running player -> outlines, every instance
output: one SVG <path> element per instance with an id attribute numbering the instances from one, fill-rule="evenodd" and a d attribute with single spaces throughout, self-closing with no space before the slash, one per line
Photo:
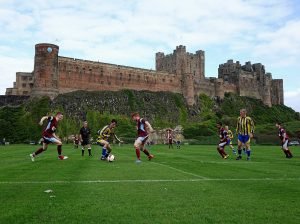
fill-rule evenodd
<path id="1" fill-rule="evenodd" d="M 247 157 L 247 160 L 250 160 L 251 151 L 250 146 L 250 139 L 253 138 L 254 130 L 254 123 L 252 119 L 248 116 L 247 117 L 247 113 L 246 109 L 241 109 L 240 111 L 240 115 L 237 119 L 237 124 L 236 131 L 238 134 L 238 157 L 235 159 L 238 160 L 242 159 L 242 148 L 243 144 L 245 145 Z"/>
<path id="2" fill-rule="evenodd" d="M 226 159 L 230 156 L 225 152 L 225 146 L 226 146 L 229 139 L 227 132 L 222 126 L 222 124 L 223 123 L 219 122 L 218 121 L 217 126 L 219 134 L 220 141 L 219 142 L 217 149 L 219 153 L 222 157 L 222 158 Z"/>
<path id="3" fill-rule="evenodd" d="M 42 127 L 44 121 L 47 120 L 47 125 L 45 129 L 44 128 L 42 136 L 43 140 L 43 144 L 42 147 L 38 149 L 30 155 L 31 160 L 34 162 L 37 155 L 47 150 L 48 144 L 53 143 L 57 145 L 58 159 L 63 160 L 68 159 L 68 157 L 62 155 L 62 141 L 57 137 L 55 133 L 58 125 L 58 122 L 62 120 L 63 118 L 63 114 L 60 112 L 59 112 L 54 116 L 56 117 L 51 116 L 51 117 L 46 116 L 42 117 L 39 123 Z"/>
<path id="4" fill-rule="evenodd" d="M 102 154 L 100 159 L 103 160 L 107 160 L 108 157 L 112 150 L 112 149 L 109 142 L 110 138 L 113 137 L 119 142 L 123 142 L 115 135 L 114 130 L 115 126 L 116 128 L 117 122 L 115 119 L 112 119 L 109 125 L 104 126 L 101 130 L 98 131 L 99 137 L 98 135 L 97 142 L 98 145 L 102 146 Z"/>
<path id="5" fill-rule="evenodd" d="M 80 130 L 80 140 L 82 148 L 82 156 L 84 156 L 84 152 L 86 147 L 87 147 L 89 155 L 90 156 L 92 156 L 91 150 L 90 137 L 91 132 L 88 126 L 88 122 L 86 121 L 84 121 L 83 124 L 83 126 Z"/>
<path id="6" fill-rule="evenodd" d="M 228 126 L 226 126 L 223 128 L 227 131 L 228 139 L 227 145 L 229 145 L 229 146 L 232 150 L 233 154 L 236 154 L 236 152 L 232 143 L 233 135 L 232 131 L 230 130 Z"/>
<path id="7" fill-rule="evenodd" d="M 278 129 L 278 135 L 281 141 L 281 143 L 282 149 L 286 156 L 286 158 L 292 158 L 293 156 L 291 152 L 288 147 L 289 138 L 286 132 L 286 130 L 282 127 L 281 123 L 277 122 L 276 125 L 276 126 Z"/>
<path id="8" fill-rule="evenodd" d="M 137 124 L 137 132 L 138 136 L 136 140 L 135 141 L 134 146 L 136 153 L 137 158 L 136 162 L 139 163 L 141 162 L 140 155 L 140 151 L 143 151 L 147 156 L 150 161 L 154 156 L 151 154 L 150 154 L 148 150 L 144 148 L 145 143 L 147 140 L 149 136 L 149 132 L 151 133 L 155 131 L 153 129 L 149 122 L 145 120 L 146 119 L 140 117 L 139 113 L 135 112 L 136 113 L 132 113 L 132 120 L 136 122 Z"/>

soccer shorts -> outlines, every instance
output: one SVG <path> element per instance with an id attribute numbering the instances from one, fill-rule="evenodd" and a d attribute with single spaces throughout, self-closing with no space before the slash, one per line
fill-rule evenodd
<path id="1" fill-rule="evenodd" d="M 58 143 L 61 142 L 57 139 L 53 137 L 47 137 L 43 136 L 44 143 L 48 144 L 51 143 Z"/>
<path id="2" fill-rule="evenodd" d="M 248 135 L 244 135 L 238 134 L 238 140 L 244 144 L 249 143 L 250 143 L 250 136 Z"/>
<path id="3" fill-rule="evenodd" d="M 221 142 L 219 143 L 219 147 L 223 148 L 227 145 L 227 141 L 223 142 Z"/>
<path id="4" fill-rule="evenodd" d="M 290 140 L 286 139 L 283 143 L 282 141 L 282 149 L 283 149 L 287 150 L 288 148 L 288 141 Z"/>
<path id="5" fill-rule="evenodd" d="M 135 140 L 138 141 L 142 142 L 143 145 L 147 140 L 149 136 L 147 135 L 148 136 L 139 137 Z"/>
<path id="6" fill-rule="evenodd" d="M 89 139 L 83 139 L 81 146 L 82 145 L 83 146 L 91 144 L 90 143 Z"/>

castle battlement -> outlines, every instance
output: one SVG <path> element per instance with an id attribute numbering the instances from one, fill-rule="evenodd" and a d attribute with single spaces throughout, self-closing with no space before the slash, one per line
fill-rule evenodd
<path id="1" fill-rule="evenodd" d="M 225 63 L 219 65 L 218 72 L 218 78 L 209 77 L 205 78 L 205 51 L 199 49 L 194 53 L 186 52 L 186 47 L 182 45 L 177 46 L 173 53 L 165 55 L 164 51 L 155 53 L 156 65 L 156 70 L 140 68 L 95 61 L 59 56 L 59 46 L 52 44 L 42 43 L 35 46 L 34 68 L 32 73 L 20 72 L 16 72 L 16 81 L 13 85 L 13 88 L 7 88 L 6 95 L 43 96 L 45 95 L 53 98 L 60 94 L 78 90 L 97 91 L 105 91 L 103 90 L 115 91 L 126 89 L 136 90 L 165 91 L 183 94 L 188 104 L 193 105 L 201 92 L 213 97 L 223 98 L 226 92 L 231 92 L 236 93 L 242 96 L 247 96 L 261 99 L 266 105 L 283 104 L 283 80 L 279 79 L 273 80 L 271 73 L 265 73 L 265 66 L 260 63 L 253 64 L 249 61 L 242 66 L 239 61 L 234 62 L 231 58 Z"/>

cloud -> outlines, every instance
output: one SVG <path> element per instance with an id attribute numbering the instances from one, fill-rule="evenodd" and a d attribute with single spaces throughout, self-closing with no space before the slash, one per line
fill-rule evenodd
<path id="1" fill-rule="evenodd" d="M 286 91 L 285 94 L 284 99 L 285 97 L 284 102 L 285 100 L 285 105 L 290 107 L 294 109 L 295 111 L 300 112 L 300 88 L 297 89 L 293 91 Z"/>
<path id="2" fill-rule="evenodd" d="M 200 0 L 151 0 L 130 0 L 126 1 L 120 0 L 105 1 L 93 0 L 88 1 L 76 0 L 52 1 L 48 0 L 14 1 L 0 1 L 0 73 L 5 75 L 5 82 L 1 82 L 0 93 L 4 93 L 6 87 L 11 87 L 17 71 L 32 71 L 34 56 L 34 44 L 44 42 L 50 42 L 60 46 L 60 55 L 70 57 L 145 68 L 155 68 L 155 52 L 160 51 L 170 54 L 176 46 L 180 44 L 186 45 L 188 51 L 193 52 L 200 49 L 206 51 L 206 76 L 216 75 L 218 66 L 230 59 L 239 60 L 242 64 L 246 61 L 260 62 L 266 65 L 267 71 L 278 74 L 277 70 L 288 79 L 292 79 L 300 68 L 297 60 L 300 56 L 300 19 L 293 1 L 279 0 L 268 1 L 252 0 L 248 1 L 238 0 L 216 0 L 212 1 Z M 285 79 L 283 83 L 292 83 Z M 288 66 L 289 71 L 285 70 Z"/>
<path id="3" fill-rule="evenodd" d="M 1 90 L 0 94 L 4 95 L 6 90 L 6 88 L 12 88 L 13 86 L 13 82 L 17 81 L 16 80 L 16 72 L 32 72 L 33 70 L 33 59 L 31 58 L 18 58 L 6 57 L 0 56 L 0 62 L 1 60 L 0 66 L 1 76 L 6 78 L 1 79 L 0 86 L 0 90 Z"/>

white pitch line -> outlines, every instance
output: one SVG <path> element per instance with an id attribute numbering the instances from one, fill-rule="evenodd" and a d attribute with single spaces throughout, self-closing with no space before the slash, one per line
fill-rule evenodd
<path id="1" fill-rule="evenodd" d="M 167 167 L 167 168 L 175 170 L 181 173 L 190 175 L 196 177 L 203 179 L 209 179 L 209 178 L 202 176 L 192 173 L 181 170 L 177 168 L 175 168 L 171 166 L 155 162 L 151 162 L 153 163 L 161 166 Z"/>
<path id="2" fill-rule="evenodd" d="M 101 183 L 145 183 L 166 182 L 193 182 L 224 181 L 228 182 L 231 181 L 264 181 L 268 182 L 273 181 L 300 181 L 300 177 L 298 178 L 280 178 L 276 179 L 272 178 L 237 178 L 231 179 L 227 178 L 223 179 L 222 178 L 200 179 L 172 179 L 140 180 L 93 180 L 71 181 L 1 181 L 0 184 L 53 184 L 70 184 L 75 183 L 80 184 Z"/>

